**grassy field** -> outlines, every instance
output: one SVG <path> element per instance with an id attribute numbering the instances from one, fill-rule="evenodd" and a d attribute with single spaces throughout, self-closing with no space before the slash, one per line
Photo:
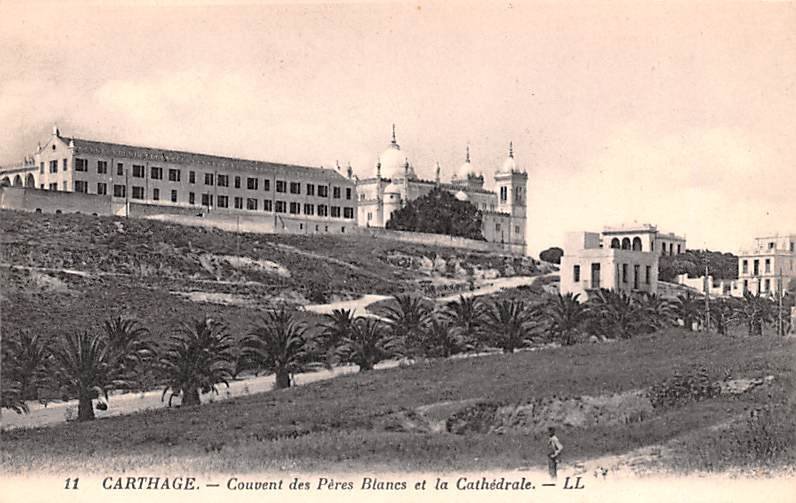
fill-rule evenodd
<path id="1" fill-rule="evenodd" d="M 464 434 L 396 431 L 389 419 L 424 406 L 471 400 L 497 404 L 513 404 L 541 399 L 607 395 L 645 389 L 672 376 L 675 371 L 687 372 L 704 366 L 711 379 L 775 376 L 772 383 L 737 396 L 721 396 L 658 411 L 640 420 L 624 424 L 600 424 L 586 428 L 559 424 L 559 435 L 566 447 L 565 464 L 607 455 L 620 455 L 645 446 L 666 445 L 675 457 L 657 460 L 655 469 L 682 471 L 748 469 L 762 460 L 770 468 L 794 466 L 793 384 L 794 340 L 771 338 L 724 338 L 672 330 L 652 336 L 606 344 L 589 344 L 532 352 L 421 362 L 410 366 L 347 376 L 286 390 L 248 396 L 188 409 L 159 410 L 79 424 L 71 423 L 42 429 L 3 431 L 0 464 L 5 472 L 23 472 L 30 469 L 54 471 L 131 470 L 153 467 L 194 472 L 329 471 L 509 469 L 544 465 L 544 433 L 522 434 L 517 432 Z M 787 444 L 785 451 L 750 459 L 738 445 L 761 440 L 761 430 L 751 430 L 747 418 L 756 409 L 790 412 L 769 414 L 764 429 Z"/>

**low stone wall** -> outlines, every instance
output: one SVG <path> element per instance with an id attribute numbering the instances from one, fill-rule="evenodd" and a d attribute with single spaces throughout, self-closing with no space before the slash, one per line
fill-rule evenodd
<path id="1" fill-rule="evenodd" d="M 675 298 L 679 295 L 684 293 L 689 290 L 695 293 L 694 290 L 684 285 L 681 285 L 677 283 L 673 283 L 661 281 L 658 281 L 657 288 L 657 293 L 660 297 Z"/>
<path id="2" fill-rule="evenodd" d="M 208 211 L 202 207 L 194 208 L 177 207 L 141 204 L 130 204 L 130 216 L 171 222 L 186 225 L 211 227 L 230 232 L 238 232 L 272 234 L 342 234 L 359 232 L 355 222 L 349 220 L 333 219 L 318 219 L 290 217 L 286 215 L 272 213 L 215 209 Z"/>
<path id="3" fill-rule="evenodd" d="M 497 254 L 508 255 L 522 255 L 523 251 L 518 246 L 508 244 L 494 243 L 451 236 L 440 234 L 436 234 L 402 231 L 391 230 L 380 228 L 361 228 L 364 232 L 373 237 L 391 239 L 406 242 L 436 246 L 458 248 L 470 250 L 483 251 Z"/>
<path id="4" fill-rule="evenodd" d="M 105 215 L 123 214 L 123 205 L 114 204 L 111 197 L 89 194 L 18 187 L 1 187 L 0 192 L 0 208 L 45 213 L 79 213 Z"/>
<path id="5" fill-rule="evenodd" d="M 18 187 L 0 187 L 0 208 L 49 213 L 79 213 L 147 218 L 188 225 L 213 227 L 232 232 L 307 234 L 364 234 L 373 237 L 427 245 L 488 252 L 499 255 L 520 256 L 525 253 L 521 246 L 487 242 L 438 234 L 420 233 L 360 227 L 353 220 L 298 218 L 282 214 L 215 209 L 208 211 L 201 207 L 194 207 L 148 204 L 131 201 L 126 204 L 109 196 Z"/>
<path id="6" fill-rule="evenodd" d="M 709 294 L 714 297 L 721 296 L 725 296 L 730 294 L 734 281 L 730 280 L 721 280 L 715 281 L 713 276 L 708 276 Z M 679 284 L 704 293 L 705 287 L 705 277 L 701 276 L 697 278 L 689 278 L 687 274 L 681 274 L 675 277 L 675 283 Z"/>

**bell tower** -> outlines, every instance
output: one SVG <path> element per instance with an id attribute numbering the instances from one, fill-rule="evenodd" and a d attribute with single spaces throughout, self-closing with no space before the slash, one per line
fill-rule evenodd
<path id="1" fill-rule="evenodd" d="M 509 143 L 509 156 L 495 175 L 495 182 L 498 199 L 497 211 L 510 215 L 510 242 L 513 248 L 525 254 L 526 248 L 527 198 L 528 175 L 525 170 L 518 167 L 514 157 L 513 144 Z"/>

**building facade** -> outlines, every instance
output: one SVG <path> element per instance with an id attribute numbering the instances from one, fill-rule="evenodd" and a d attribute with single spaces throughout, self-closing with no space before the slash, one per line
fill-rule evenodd
<path id="1" fill-rule="evenodd" d="M 790 282 L 796 278 L 796 234 L 789 234 L 756 238 L 754 247 L 739 252 L 739 263 L 738 280 L 733 284 L 732 296 L 742 296 L 747 291 L 753 294 L 770 295 L 776 296 L 780 291 L 786 290 Z"/>
<path id="2" fill-rule="evenodd" d="M 686 252 L 686 238 L 670 233 L 664 233 L 658 230 L 655 225 L 647 224 L 637 224 L 612 227 L 604 227 L 602 234 L 602 245 L 606 247 L 628 250 L 653 252 L 659 255 L 676 255 Z"/>
<path id="3" fill-rule="evenodd" d="M 617 238 L 613 233 L 607 235 L 594 232 L 576 232 L 566 234 L 560 272 L 560 291 L 563 295 L 567 293 L 580 294 L 580 301 L 587 300 L 591 292 L 602 289 L 628 293 L 641 292 L 656 294 L 658 285 L 658 253 L 649 247 L 645 250 L 639 246 L 633 248 L 610 246 L 613 240 Z"/>
<path id="4" fill-rule="evenodd" d="M 412 164 L 400 149 L 393 126 L 392 139 L 386 150 L 381 154 L 373 172 L 358 180 L 356 185 L 358 204 L 358 225 L 365 227 L 384 228 L 393 213 L 411 201 L 425 195 L 437 187 L 450 192 L 460 201 L 468 201 L 482 213 L 482 234 L 488 242 L 498 244 L 504 249 L 514 254 L 525 255 L 527 249 L 526 238 L 527 206 L 527 172 L 516 164 L 511 143 L 508 156 L 496 172 L 494 178 L 495 191 L 485 189 L 483 176 L 472 164 L 468 145 L 464 164 L 452 175 L 450 181 L 444 183 L 441 178 L 441 168 L 437 163 L 435 180 L 423 180 L 418 177 Z"/>
<path id="5" fill-rule="evenodd" d="M 335 170 L 240 159 L 63 137 L 55 126 L 51 136 L 24 165 L 0 171 L 0 182 L 48 191 L 61 191 L 109 197 L 114 214 L 128 215 L 133 205 L 142 214 L 163 211 L 200 212 L 220 217 L 241 215 L 246 217 L 259 216 L 277 232 L 316 233 L 343 233 L 355 227 L 357 214 L 356 185 L 350 174 L 347 178 Z"/>

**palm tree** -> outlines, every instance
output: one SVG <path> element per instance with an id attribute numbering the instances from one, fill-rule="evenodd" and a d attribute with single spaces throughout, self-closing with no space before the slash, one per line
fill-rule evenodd
<path id="1" fill-rule="evenodd" d="M 586 320 L 588 316 L 588 310 L 586 306 L 579 302 L 579 294 L 566 293 L 565 295 L 559 294 L 548 304 L 546 313 L 551 322 L 551 328 L 555 337 L 561 340 L 564 345 L 571 345 L 575 342 L 575 338 L 581 326 Z"/>
<path id="2" fill-rule="evenodd" d="M 643 314 L 640 304 L 632 297 L 623 292 L 616 292 L 612 290 L 600 289 L 589 298 L 589 330 L 605 337 L 630 338 L 637 333 L 642 330 L 644 323 Z"/>
<path id="3" fill-rule="evenodd" d="M 473 296 L 469 297 L 460 296 L 458 301 L 449 302 L 446 307 L 446 317 L 453 328 L 455 328 L 466 343 L 476 347 L 482 346 L 483 342 L 483 327 L 484 307 L 482 302 L 478 298 Z"/>
<path id="4" fill-rule="evenodd" d="M 773 322 L 775 309 L 772 301 L 766 297 L 760 295 L 760 293 L 753 294 L 748 291 L 744 293 L 742 308 L 739 312 L 739 316 L 747 326 L 749 336 L 753 335 L 762 336 L 764 327 Z"/>
<path id="5" fill-rule="evenodd" d="M 528 344 L 531 340 L 532 323 L 536 313 L 530 306 L 526 306 L 523 301 L 504 300 L 495 302 L 486 312 L 485 323 L 492 344 L 502 349 L 504 353 L 509 353 Z"/>
<path id="6" fill-rule="evenodd" d="M 8 409 L 20 414 L 29 412 L 29 409 L 22 396 L 22 385 L 19 381 L 18 374 L 18 369 L 16 368 L 15 351 L 11 348 L 11 344 L 4 340 L 2 347 L 2 360 L 0 363 L 0 408 Z"/>
<path id="7" fill-rule="evenodd" d="M 127 318 L 119 316 L 115 318 L 110 318 L 104 322 L 104 327 L 105 333 L 108 339 L 109 348 L 115 353 L 123 356 L 124 363 L 132 361 L 141 361 L 151 354 L 152 350 L 150 341 L 147 340 L 149 333 L 148 329 L 141 325 L 140 322 L 132 318 Z"/>
<path id="8" fill-rule="evenodd" d="M 19 385 L 20 399 L 25 400 L 34 400 L 38 399 L 39 388 L 46 379 L 46 366 L 49 362 L 50 358 L 49 342 L 37 334 L 32 335 L 25 330 L 16 338 L 6 340 L 8 350 L 2 366 L 7 369 L 6 375 Z"/>
<path id="9" fill-rule="evenodd" d="M 244 342 L 244 346 L 251 357 L 256 366 L 276 374 L 276 389 L 288 388 L 291 384 L 291 374 L 304 371 L 316 366 L 313 361 L 313 356 L 310 350 L 310 342 L 306 325 L 298 321 L 283 305 L 279 310 L 267 313 L 253 326 Z"/>
<path id="10" fill-rule="evenodd" d="M 342 343 L 335 351 L 337 360 L 341 363 L 358 365 L 360 372 L 372 370 L 378 362 L 401 355 L 401 342 L 393 333 L 385 323 L 376 318 L 357 317 L 354 321 L 350 335 L 343 339 Z"/>
<path id="11" fill-rule="evenodd" d="M 335 350 L 342 342 L 342 341 L 350 336 L 355 318 L 352 310 L 344 309 L 335 309 L 330 313 L 325 315 L 326 322 L 322 324 L 321 340 L 319 342 L 320 349 L 326 354 L 327 360 L 327 366 L 330 366 Z"/>
<path id="12" fill-rule="evenodd" d="M 636 297 L 639 307 L 641 311 L 642 323 L 647 332 L 654 332 L 662 328 L 673 325 L 674 320 L 674 316 L 672 303 L 668 300 L 655 294 L 648 293 L 644 293 Z"/>
<path id="13" fill-rule="evenodd" d="M 161 352 L 158 363 L 166 384 L 163 393 L 163 399 L 170 390 L 169 407 L 175 395 L 182 395 L 182 406 L 201 405 L 200 393 L 217 392 L 216 384 L 224 384 L 229 387 L 228 381 L 231 377 L 231 371 L 235 360 L 232 337 L 224 323 L 208 318 L 182 323 L 166 342 Z"/>
<path id="14" fill-rule="evenodd" d="M 740 307 L 735 299 L 731 298 L 717 298 L 710 301 L 710 320 L 719 335 L 726 335 L 730 326 L 738 322 Z"/>
<path id="15" fill-rule="evenodd" d="M 429 312 L 428 304 L 419 296 L 403 294 L 395 296 L 396 306 L 389 305 L 386 309 L 386 318 L 393 335 L 403 343 L 406 352 L 413 356 L 422 354 L 422 348 L 423 328 Z"/>
<path id="16" fill-rule="evenodd" d="M 442 357 L 446 358 L 464 351 L 467 347 L 462 337 L 447 320 L 434 314 L 430 319 L 424 328 L 424 355 L 428 357 Z"/>
<path id="17" fill-rule="evenodd" d="M 78 396 L 78 421 L 94 420 L 95 416 L 92 400 L 103 396 L 107 400 L 109 391 L 113 389 L 127 388 L 128 384 L 119 373 L 115 371 L 114 362 L 105 337 L 101 334 L 91 334 L 87 332 L 67 334 L 53 350 L 53 370 L 55 379 L 68 396 Z"/>
<path id="18" fill-rule="evenodd" d="M 701 319 L 702 312 L 699 299 L 688 289 L 684 294 L 679 294 L 673 306 L 676 316 L 683 321 L 684 327 L 689 331 L 693 330 L 693 324 Z"/>
<path id="19" fill-rule="evenodd" d="M 118 316 L 104 321 L 104 330 L 107 338 L 109 352 L 114 359 L 119 373 L 123 374 L 132 374 L 136 370 L 140 369 L 141 364 L 151 362 L 155 354 L 154 344 L 149 340 L 149 331 L 135 319 Z M 129 380 L 136 380 L 139 387 L 143 385 L 144 379 L 143 372 L 135 372 L 135 375 L 129 375 Z"/>

